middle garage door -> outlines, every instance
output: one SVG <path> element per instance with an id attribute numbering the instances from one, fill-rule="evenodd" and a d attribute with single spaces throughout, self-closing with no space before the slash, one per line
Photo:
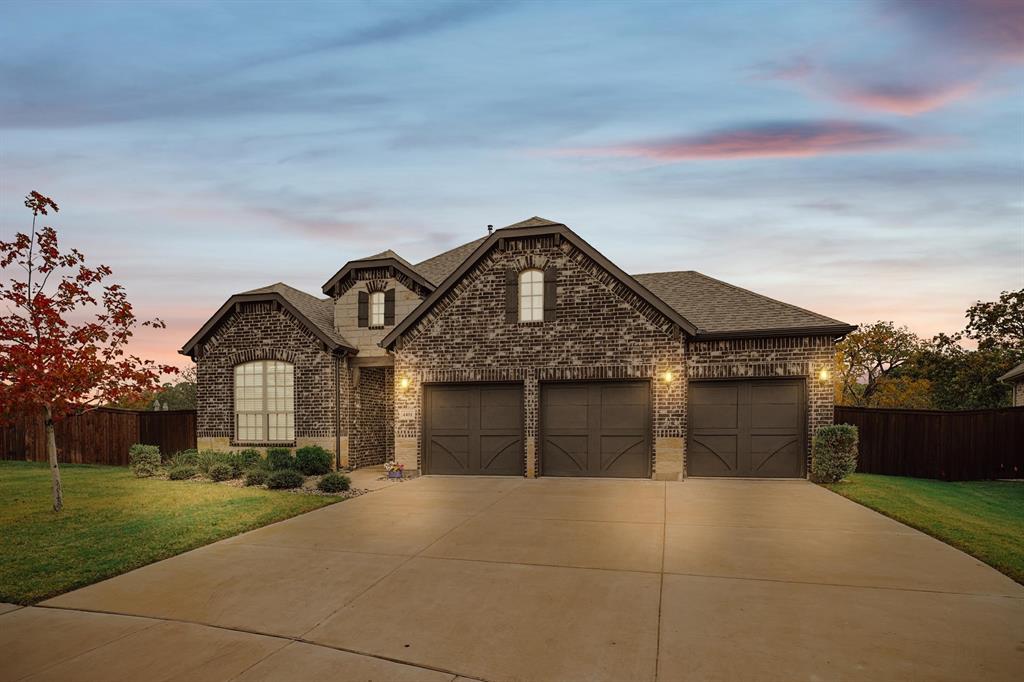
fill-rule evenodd
<path id="1" fill-rule="evenodd" d="M 650 426 L 651 422 L 650 385 L 646 382 L 584 382 L 542 384 L 540 393 L 541 473 L 547 476 L 625 477 L 650 477 L 651 453 Z"/>

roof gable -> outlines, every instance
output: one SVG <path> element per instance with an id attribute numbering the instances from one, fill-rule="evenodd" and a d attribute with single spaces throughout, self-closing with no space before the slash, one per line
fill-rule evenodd
<path id="1" fill-rule="evenodd" d="M 382 340 L 380 346 L 391 348 L 403 334 L 421 318 L 475 265 L 493 248 L 501 244 L 503 240 L 555 234 L 568 241 L 664 316 L 689 334 L 694 334 L 697 330 L 696 326 L 654 295 L 565 225 L 535 217 L 507 227 L 496 230 L 489 236 L 479 241 L 479 245 L 442 281 L 432 293 Z"/>
<path id="2" fill-rule="evenodd" d="M 352 272 L 362 269 L 387 268 L 405 275 L 410 280 L 424 289 L 428 293 L 434 290 L 435 284 L 425 277 L 411 264 L 392 250 L 385 251 L 365 258 L 352 260 L 347 263 L 322 286 L 323 294 L 330 295 L 335 292 L 336 287 L 344 281 Z"/>
<path id="3" fill-rule="evenodd" d="M 233 295 L 203 326 L 196 334 L 185 343 L 179 353 L 192 356 L 197 346 L 212 333 L 223 319 L 231 313 L 237 304 L 256 302 L 274 302 L 280 305 L 286 310 L 332 351 L 355 351 L 354 347 L 339 333 L 335 330 L 333 320 L 333 301 L 329 299 L 321 299 L 279 282 L 274 284 Z"/>

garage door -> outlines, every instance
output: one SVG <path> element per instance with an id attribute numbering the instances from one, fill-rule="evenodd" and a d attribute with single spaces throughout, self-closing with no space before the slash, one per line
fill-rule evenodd
<path id="1" fill-rule="evenodd" d="M 424 395 L 424 472 L 433 474 L 524 475 L 522 428 L 522 391 L 520 386 L 504 384 L 490 385 L 475 384 L 471 385 L 426 385 Z"/>
<path id="2" fill-rule="evenodd" d="M 645 382 L 589 382 L 569 384 L 554 383 L 542 385 L 540 398 L 541 458 L 541 473 L 547 476 L 635 477 L 649 477 L 651 458 L 650 435 L 651 412 L 650 407 L 650 385 Z"/>
<path id="3" fill-rule="evenodd" d="M 687 453 L 687 474 L 694 476 L 802 477 L 804 473 L 805 452 L 804 439 L 804 384 L 802 380 L 765 380 L 761 381 L 731 381 L 696 383 L 690 385 L 689 408 L 689 437 Z"/>

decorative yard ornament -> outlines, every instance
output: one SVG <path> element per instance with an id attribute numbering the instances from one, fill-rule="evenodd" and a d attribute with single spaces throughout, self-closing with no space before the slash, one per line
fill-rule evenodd
<path id="1" fill-rule="evenodd" d="M 104 283 L 113 272 L 105 265 L 87 267 L 84 254 L 75 249 L 61 252 L 56 231 L 50 226 L 36 227 L 37 218 L 59 210 L 55 201 L 33 190 L 26 198 L 25 205 L 32 213 L 31 234 L 17 233 L 11 242 L 0 241 L 0 268 L 5 278 L 0 279 L 0 300 L 5 304 L 0 312 L 0 418 L 9 418 L 19 413 L 44 417 L 48 458 L 52 476 L 53 509 L 60 512 L 64 503 L 57 457 L 54 423 L 67 416 L 157 389 L 160 374 L 177 374 L 177 368 L 157 364 L 127 353 L 127 345 L 137 326 L 166 327 L 160 319 L 138 321 L 122 286 Z"/>

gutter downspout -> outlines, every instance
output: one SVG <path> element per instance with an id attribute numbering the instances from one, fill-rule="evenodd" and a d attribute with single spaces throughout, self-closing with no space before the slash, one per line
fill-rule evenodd
<path id="1" fill-rule="evenodd" d="M 340 364 L 345 356 L 336 356 L 334 369 L 335 391 L 335 470 L 337 471 L 341 469 L 340 448 L 341 437 L 340 430 L 341 423 L 340 406 Z"/>

